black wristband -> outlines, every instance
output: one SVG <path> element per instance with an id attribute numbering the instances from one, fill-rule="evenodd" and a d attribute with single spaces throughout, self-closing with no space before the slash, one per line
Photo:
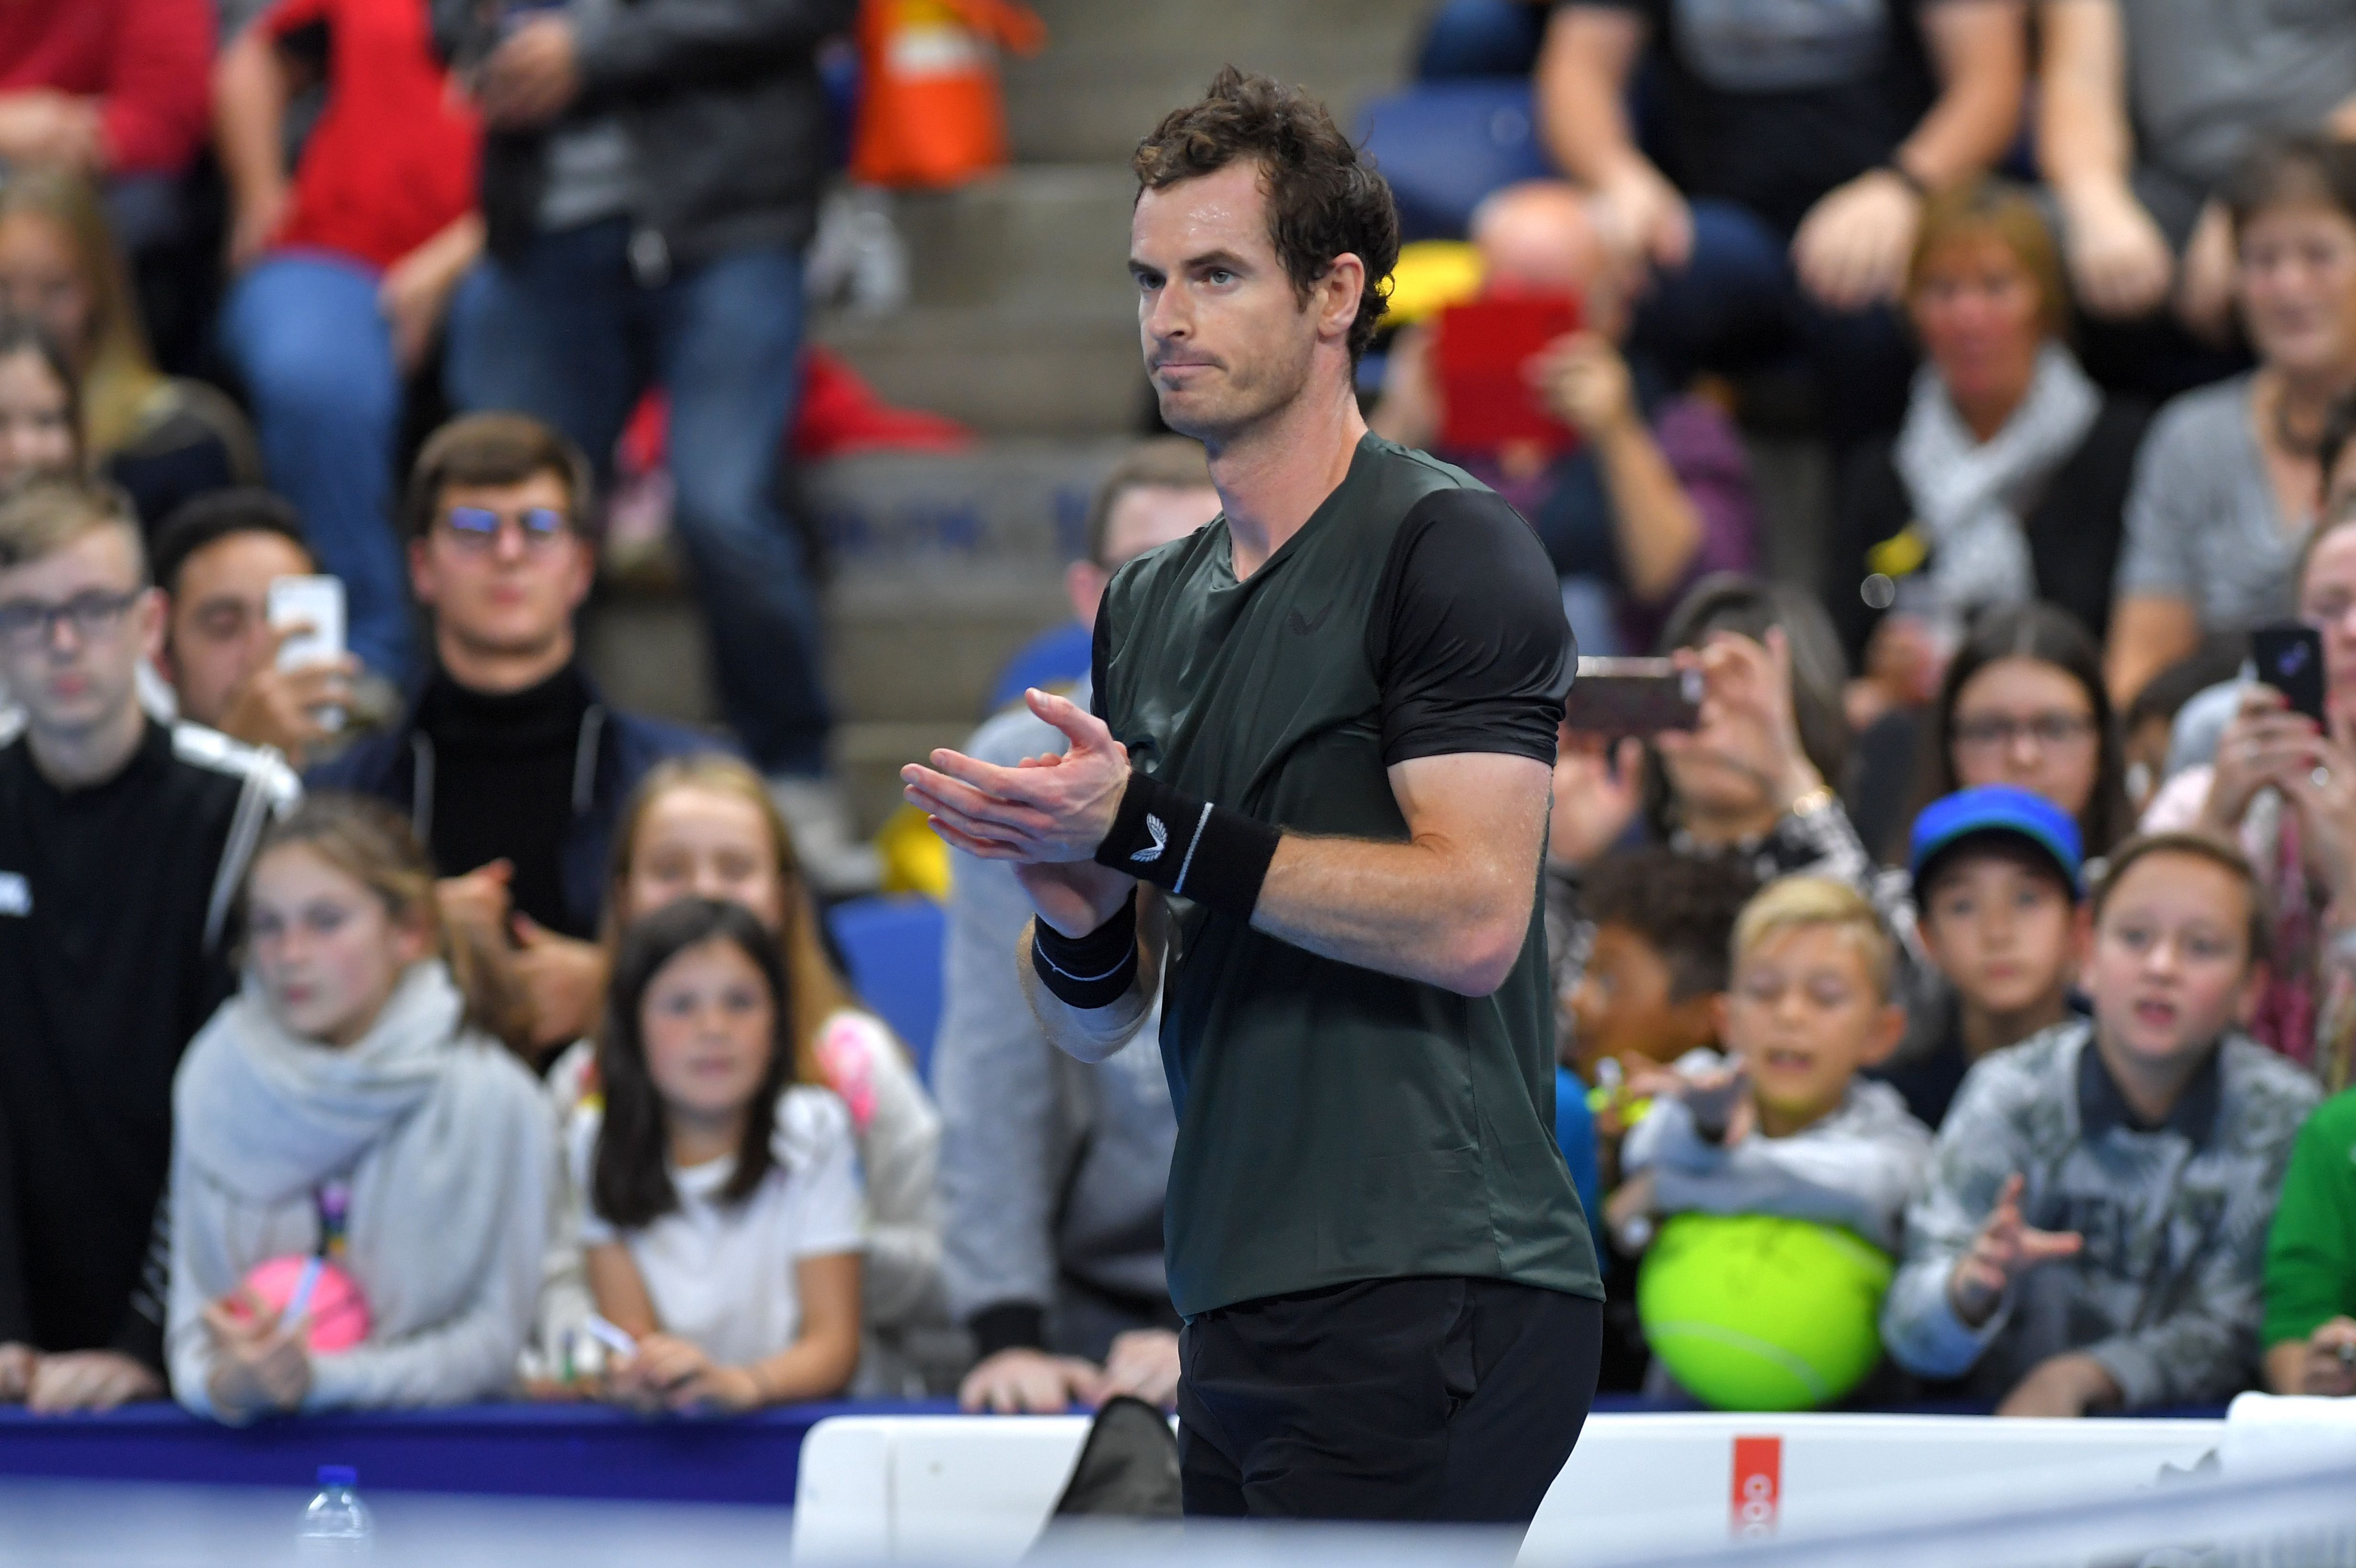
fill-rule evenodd
<path id="1" fill-rule="evenodd" d="M 1093 1009 L 1109 1006 L 1129 992 L 1138 974 L 1137 898 L 1133 891 L 1119 911 L 1096 930 L 1079 938 L 1066 937 L 1043 920 L 1034 923 L 1032 947 L 1033 970 L 1049 992 L 1074 1008 Z"/>
<path id="2" fill-rule="evenodd" d="M 1114 824 L 1095 853 L 1096 863 L 1119 870 L 1217 912 L 1248 923 L 1280 837 L 1280 830 L 1243 814 L 1190 795 L 1141 772 L 1131 771 Z"/>
<path id="3" fill-rule="evenodd" d="M 1932 193 L 1929 185 L 1920 176 L 1892 157 L 1880 165 L 1881 170 L 1892 175 L 1901 181 L 1919 201 L 1927 201 Z"/>

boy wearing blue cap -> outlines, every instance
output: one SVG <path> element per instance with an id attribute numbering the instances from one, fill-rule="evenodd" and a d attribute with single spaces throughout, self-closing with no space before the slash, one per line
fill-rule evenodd
<path id="1" fill-rule="evenodd" d="M 2006 784 L 1957 791 L 1925 808 L 1913 826 L 1910 859 L 1922 944 L 1950 986 L 1944 1024 L 1932 1050 L 1885 1074 L 1918 1119 L 1936 1129 L 1972 1063 L 2067 1019 L 2075 946 L 2072 929 L 2083 890 L 2082 840 L 2072 817 L 2038 795 Z"/>

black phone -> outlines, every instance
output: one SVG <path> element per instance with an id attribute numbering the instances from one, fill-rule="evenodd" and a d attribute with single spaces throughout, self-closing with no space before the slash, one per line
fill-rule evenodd
<path id="1" fill-rule="evenodd" d="M 2259 680 L 2283 693 L 2291 709 L 2308 716 L 2320 725 L 2325 722 L 2326 677 L 2320 633 L 2304 623 L 2282 623 L 2253 628 L 2250 637 L 2251 653 Z"/>
<path id="2" fill-rule="evenodd" d="M 1617 737 L 1651 735 L 1664 731 L 1690 731 L 1697 727 L 1702 689 L 1700 672 L 1677 670 L 1668 658 L 1580 657 L 1567 703 L 1565 725 L 1572 731 Z"/>

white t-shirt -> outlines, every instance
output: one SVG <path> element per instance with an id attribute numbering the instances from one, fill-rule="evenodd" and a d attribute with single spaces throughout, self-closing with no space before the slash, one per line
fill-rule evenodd
<path id="1" fill-rule="evenodd" d="M 621 1232 L 594 1212 L 591 1171 L 602 1110 L 594 1103 L 576 1108 L 568 1129 L 568 1154 L 582 1246 L 624 1241 L 649 1293 L 663 1332 L 692 1342 L 722 1365 L 745 1365 L 787 1349 L 798 1337 L 800 1317 L 795 1264 L 802 1258 L 862 1251 L 861 1181 L 848 1111 L 833 1092 L 795 1085 L 781 1094 L 772 1147 L 776 1163 L 752 1195 L 740 1204 L 725 1205 L 720 1197 L 734 1168 L 732 1157 L 669 1170 L 680 1207 L 641 1229 Z"/>

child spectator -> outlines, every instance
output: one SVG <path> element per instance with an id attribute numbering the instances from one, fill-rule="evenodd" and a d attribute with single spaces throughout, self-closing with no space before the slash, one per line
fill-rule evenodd
<path id="1" fill-rule="evenodd" d="M 29 317 L 0 317 L 0 485 L 34 474 L 78 475 L 83 467 L 80 389 L 75 371 L 54 337 Z"/>
<path id="2" fill-rule="evenodd" d="M 1730 1068 L 1689 1064 L 1629 1136 L 1623 1160 L 1629 1179 L 1606 1207 L 1614 1233 L 1628 1251 L 1642 1250 L 1655 1217 L 1687 1212 L 1772 1215 L 1845 1226 L 1879 1248 L 1895 1251 L 1902 1215 L 1930 1151 L 1930 1137 L 1890 1087 L 1859 1076 L 1894 1050 L 1905 1028 L 1905 1010 L 1892 1000 L 1896 946 L 1870 901 L 1847 884 L 1818 877 L 1793 877 L 1772 884 L 1744 907 L 1734 927 L 1731 982 L 1719 1006 Z"/>
<path id="3" fill-rule="evenodd" d="M 261 464 L 252 431 L 230 400 L 205 383 L 166 377 L 155 365 L 123 258 L 97 195 L 84 180 L 58 169 L 12 169 L 0 187 L 0 305 L 40 321 L 59 342 L 81 383 L 84 453 L 93 468 L 128 492 L 148 530 L 185 501 L 208 490 L 262 481 Z"/>
<path id="4" fill-rule="evenodd" d="M 2264 1342 L 2265 1382 L 2276 1394 L 2356 1395 L 2356 1090 L 2326 1100 L 2306 1122 L 2292 1150 L 2265 1253 Z"/>
<path id="5" fill-rule="evenodd" d="M 473 209 L 478 128 L 433 50 L 422 0 L 278 0 L 223 51 L 214 90 L 221 162 L 233 203 L 230 263 L 240 272 L 221 307 L 221 340 L 247 386 L 272 480 L 305 517 L 325 568 L 348 584 L 350 648 L 368 668 L 395 684 L 406 683 L 412 661 L 410 621 L 392 511 L 404 379 L 430 352 L 453 291 L 481 249 L 482 221 Z M 324 59 L 325 105 L 290 170 L 285 123 L 299 49 Z"/>
<path id="6" fill-rule="evenodd" d="M 720 1414 L 836 1393 L 848 1385 L 860 1351 L 860 1190 L 850 1115 L 836 1094 L 799 1080 L 787 978 L 774 935 L 741 904 L 686 897 L 650 915 L 623 936 L 598 1060 L 603 1101 L 578 1107 L 567 1131 L 567 1152 L 589 1279 L 599 1313 L 637 1339 L 636 1351 L 609 1371 L 609 1394 L 643 1409 Z"/>
<path id="7" fill-rule="evenodd" d="M 2125 763 L 2102 675 L 2100 649 L 2078 620 L 2056 604 L 2035 602 L 1984 613 L 1976 620 L 1949 661 L 1922 732 L 1911 793 L 1889 792 L 1900 809 L 1886 837 L 1869 841 L 1893 846 L 1893 859 L 1903 859 L 1912 823 L 1933 803 L 1959 790 L 1992 784 L 2014 785 L 2040 795 L 2073 817 L 2083 853 L 2101 857 L 2135 829 L 2124 786 Z"/>
<path id="8" fill-rule="evenodd" d="M 918 1394 L 946 1387 L 964 1360 L 963 1338 L 951 1332 L 943 1283 L 941 1200 L 936 1185 L 941 1121 L 903 1049 L 884 1024 L 854 997 L 826 955 L 812 897 L 788 827 L 755 773 L 736 759 L 709 753 L 660 764 L 632 796 L 617 825 L 607 903 L 607 941 L 670 903 L 691 897 L 727 899 L 748 910 L 768 935 L 788 981 L 783 994 L 794 1056 L 793 1081 L 830 1088 L 845 1103 L 865 1184 L 868 1237 L 862 1302 L 869 1339 L 860 1369 L 862 1392 Z M 585 1041 L 562 1056 L 549 1072 L 550 1092 L 563 1117 L 594 1092 L 594 1051 Z M 560 1284 L 542 1311 L 545 1330 L 559 1333 L 579 1299 Z"/>
<path id="9" fill-rule="evenodd" d="M 299 793 L 293 775 L 277 760 L 189 725 L 165 727 L 141 710 L 135 681 L 161 628 L 161 603 L 148 588 L 137 525 L 116 495 L 52 479 L 20 485 L 0 501 L 0 680 L 22 707 L 19 726 L 0 750 L 0 1397 L 24 1395 L 37 1410 L 108 1405 L 162 1394 L 164 1316 L 155 1223 L 171 1156 L 169 1083 L 187 1043 L 234 987 L 230 915 L 259 831 Z"/>
<path id="10" fill-rule="evenodd" d="M 2128 841 L 2093 894 L 2093 924 L 2081 981 L 2094 1005 L 2093 1021 L 2070 1021 L 1980 1062 L 1967 1076 L 1939 1136 L 1927 1187 L 1908 1213 L 1906 1259 L 1884 1305 L 1883 1331 L 1893 1359 L 1923 1378 L 1965 1378 L 2004 1415 L 2079 1416 L 2094 1411 L 2225 1400 L 2256 1371 L 2262 1253 L 2295 1132 L 2318 1096 L 2311 1078 L 2241 1034 L 2235 1023 L 2264 966 L 2267 925 L 2254 873 L 2240 854 L 2211 837 L 2169 833 Z"/>
<path id="11" fill-rule="evenodd" d="M 2067 814 L 2040 795 L 2008 785 L 1988 785 L 1956 793 L 1933 805 L 1916 820 L 1910 856 L 1922 942 L 1948 985 L 1947 1008 L 1929 1049 L 1885 1074 L 1917 1118 L 1934 1128 L 1941 1125 L 1967 1070 L 1976 1062 L 2068 1018 L 2076 907 L 2083 890 L 2083 859 L 2076 825 Z"/>
<path id="12" fill-rule="evenodd" d="M 1728 985 L 1729 950 L 1737 918 L 1758 886 L 1748 867 L 1736 859 L 1677 855 L 1660 847 L 1647 847 L 1609 856 L 1588 873 L 1584 908 L 1595 925 L 1585 971 L 1569 998 L 1576 1029 L 1571 1063 L 1591 1082 L 1601 1061 L 1615 1060 L 1630 1073 L 1674 1062 L 1689 1052 L 1718 1044 L 1718 1012 Z"/>
<path id="13" fill-rule="evenodd" d="M 289 669 L 278 667 L 277 651 L 298 628 L 269 624 L 269 584 L 280 578 L 317 572 L 294 510 L 269 491 L 241 487 L 201 496 L 174 514 L 157 532 L 154 552 L 155 577 L 166 603 L 164 639 L 156 667 L 171 685 L 181 716 L 252 745 L 273 747 L 299 768 L 310 750 L 330 740 L 329 712 L 349 717 L 359 662 L 349 654 Z"/>
<path id="14" fill-rule="evenodd" d="M 466 1403 L 504 1392 L 531 1320 L 545 1237 L 552 1140 L 535 1082 L 498 1038 L 512 1019 L 512 999 L 490 954 L 450 942 L 437 910 L 431 866 L 403 822 L 379 803 L 332 796 L 312 798 L 262 841 L 247 896 L 249 977 L 194 1042 L 175 1083 L 168 1350 L 176 1396 L 189 1411 L 239 1424 L 270 1413 Z M 257 1266 L 294 1256 L 334 1264 L 365 1303 L 365 1333 L 347 1348 L 314 1348 L 310 1336 L 335 1319 L 262 1295 Z M 314 1303 L 343 1303 L 320 1282 Z"/>

